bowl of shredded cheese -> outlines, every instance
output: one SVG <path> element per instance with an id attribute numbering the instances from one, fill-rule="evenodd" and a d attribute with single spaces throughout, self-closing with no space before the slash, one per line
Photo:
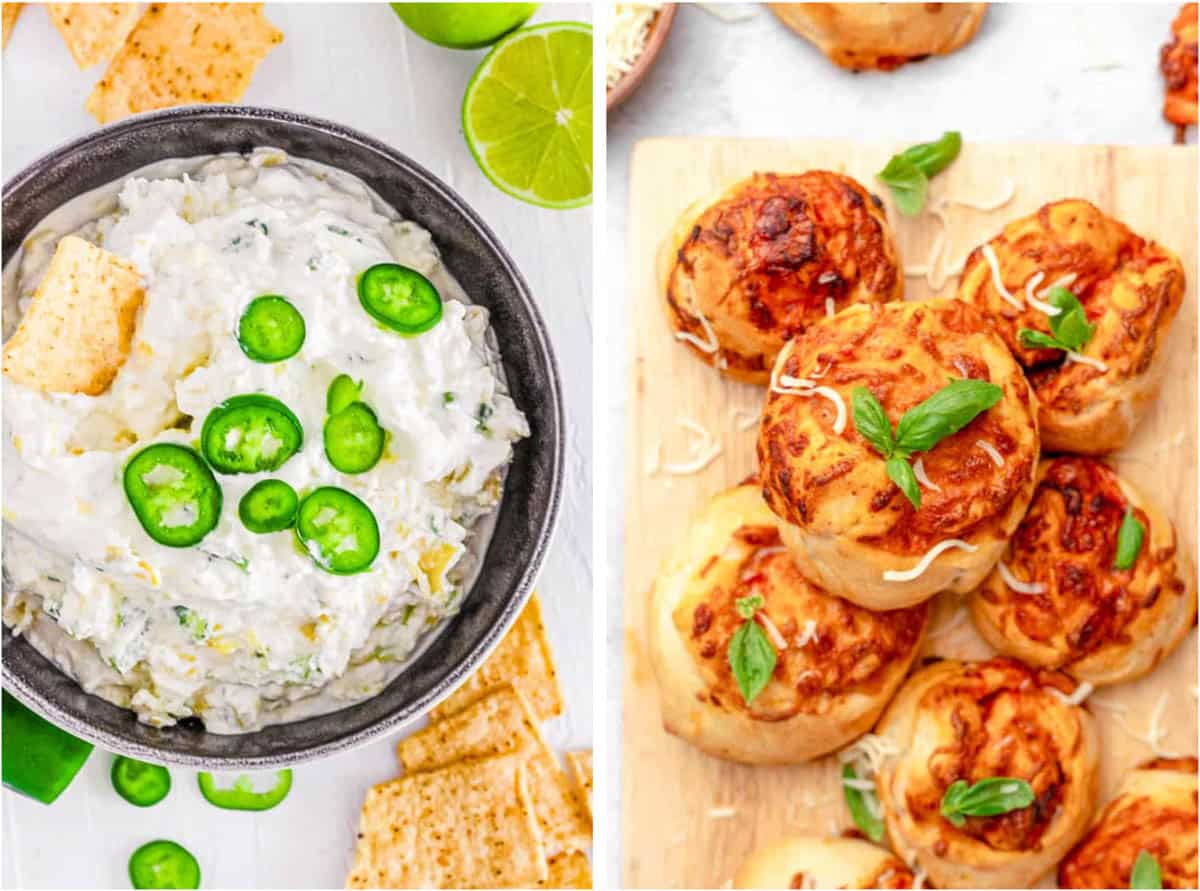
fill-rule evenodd
<path id="1" fill-rule="evenodd" d="M 614 5 L 612 17 L 606 37 L 606 64 L 607 108 L 610 112 L 636 90 L 652 66 L 668 35 L 676 13 L 676 4 L 670 3 L 631 4 L 619 3 Z"/>

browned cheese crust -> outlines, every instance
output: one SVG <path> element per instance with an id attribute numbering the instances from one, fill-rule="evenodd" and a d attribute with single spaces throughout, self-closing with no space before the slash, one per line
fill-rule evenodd
<path id="1" fill-rule="evenodd" d="M 1196 619 L 1196 587 L 1190 558 L 1180 552 L 1175 529 L 1162 512 L 1102 462 L 1089 457 L 1065 456 L 1042 462 L 1033 502 L 1009 545 L 1003 561 L 1018 582 L 1043 586 L 1042 593 L 1023 593 L 1010 588 L 997 567 L 971 599 L 972 615 L 981 634 L 1000 651 L 1034 666 L 1063 669 L 1080 680 L 1102 685 L 1123 682 L 1145 675 L 1182 641 Z M 1118 535 L 1127 509 L 1142 524 L 1146 535 L 1134 565 L 1126 570 L 1114 569 Z"/>
<path id="2" fill-rule="evenodd" d="M 1114 797 L 1099 815 L 1091 830 L 1060 865 L 1058 875 L 1059 888 L 1128 888 L 1134 862 L 1142 851 L 1149 852 L 1159 863 L 1163 889 L 1193 889 L 1198 887 L 1197 828 L 1197 761 L 1194 757 L 1151 761 L 1127 774 Z"/>
<path id="3" fill-rule="evenodd" d="M 1087 201 L 1071 199 L 1045 205 L 1032 215 L 1014 221 L 989 242 L 995 253 L 1003 285 L 1024 307 L 1020 309 L 1002 297 L 993 284 L 993 272 L 981 246 L 968 256 L 957 296 L 983 312 L 1025 369 L 1038 397 L 1043 448 L 1050 451 L 1102 454 L 1119 448 L 1128 439 L 1146 406 L 1156 397 L 1163 371 L 1163 341 L 1185 293 L 1185 274 L 1179 259 L 1171 251 L 1140 237 Z M 1050 334 L 1049 316 L 1025 301 L 1026 285 L 1038 273 L 1044 274 L 1034 294 L 1069 276 L 1075 276 L 1067 287 L 1079 299 L 1095 332 L 1081 354 L 1106 366 L 1106 370 L 1077 361 L 1065 361 L 1062 350 L 1025 348 L 1017 335 L 1022 327 Z"/>
<path id="4" fill-rule="evenodd" d="M 660 285 L 672 331 L 688 333 L 706 346 L 682 340 L 696 355 L 734 379 L 765 385 L 777 354 L 785 342 L 827 314 L 827 300 L 835 310 L 856 303 L 879 303 L 902 298 L 904 279 L 884 212 L 878 199 L 852 178 L 828 171 L 811 171 L 797 175 L 759 173 L 734 185 L 715 198 L 695 204 L 682 215 L 660 255 Z M 709 322 L 719 348 L 714 351 L 700 315 Z"/>

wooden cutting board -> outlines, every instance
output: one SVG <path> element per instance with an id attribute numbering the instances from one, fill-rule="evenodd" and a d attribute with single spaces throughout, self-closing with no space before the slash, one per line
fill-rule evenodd
<path id="1" fill-rule="evenodd" d="M 853 825 L 844 805 L 834 758 L 788 768 L 746 767 L 711 758 L 663 731 L 643 632 L 648 590 L 663 554 L 682 533 L 692 513 L 712 494 L 745 478 L 755 467 L 756 428 L 747 422 L 760 411 L 764 390 L 727 381 L 671 338 L 655 282 L 655 255 L 675 218 L 688 204 L 756 171 L 798 172 L 819 167 L 849 174 L 886 200 L 900 253 L 909 267 L 925 264 L 939 224 L 927 213 L 914 220 L 899 217 L 873 176 L 902 145 L 655 138 L 638 144 L 632 158 L 628 259 L 633 366 L 626 467 L 624 556 L 625 622 L 622 786 L 623 879 L 626 887 L 717 888 L 729 882 L 741 861 L 756 847 L 787 833 L 833 834 Z M 934 181 L 932 193 L 988 203 L 1014 181 L 1015 197 L 992 213 L 951 206 L 945 255 L 954 262 L 1013 219 L 1061 197 L 1085 197 L 1132 228 L 1179 253 L 1189 276 L 1187 295 L 1165 345 L 1169 363 L 1164 389 L 1130 444 L 1115 459 L 1120 471 L 1161 504 L 1179 529 L 1182 545 L 1196 554 L 1197 353 L 1197 155 L 1194 147 L 1137 148 L 1031 145 L 966 145 L 959 159 Z M 1147 731 L 1152 710 L 1165 690 L 1168 733 L 1161 746 L 1184 755 L 1196 753 L 1196 632 L 1146 679 L 1100 690 L 1096 699 L 1127 709 L 1123 713 L 1092 705 L 1102 737 L 1102 801 L 1126 769 L 1152 756 L 1149 746 L 1134 737 Z M 991 654 L 956 601 L 937 603 L 926 652 L 943 657 L 980 658 Z M 693 418 L 719 438 L 724 451 L 705 470 L 687 477 L 648 472 L 659 448 L 663 463 L 686 458 L 689 436 L 676 420 Z M 924 278 L 908 277 L 906 299 L 923 299 L 934 294 Z M 951 297 L 958 284 L 953 276 L 939 293 Z"/>

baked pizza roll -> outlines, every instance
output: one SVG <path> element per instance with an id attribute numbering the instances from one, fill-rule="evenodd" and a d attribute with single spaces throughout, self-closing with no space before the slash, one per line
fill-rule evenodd
<path id="1" fill-rule="evenodd" d="M 1146 674 L 1180 643 L 1196 620 L 1196 587 L 1190 559 L 1180 551 L 1176 530 L 1160 509 L 1098 459 L 1080 456 L 1063 456 L 1041 462 L 1033 501 L 1001 561 L 971 599 L 971 613 L 981 635 L 999 651 L 1036 667 L 1062 669 L 1079 680 L 1098 685 L 1128 681 Z M 1130 548 L 1141 534 L 1135 551 Z"/>
<path id="2" fill-rule="evenodd" d="M 851 838 L 823 838 L 808 836 L 792 836 L 777 841 L 755 851 L 742 864 L 733 878 L 733 887 L 739 889 L 906 889 L 914 887 L 914 876 L 907 866 L 888 850 L 865 841 Z"/>
<path id="3" fill-rule="evenodd" d="M 1161 875 L 1161 888 L 1193 889 L 1198 887 L 1197 842 L 1197 758 L 1155 759 L 1129 772 L 1123 779 L 1114 797 L 1100 814 L 1089 832 L 1058 867 L 1059 888 L 1130 888 L 1133 866 L 1140 853 L 1145 852 L 1155 859 Z"/>
<path id="4" fill-rule="evenodd" d="M 1186 126 L 1197 124 L 1198 74 L 1198 4 L 1194 3 L 1184 3 L 1172 25 L 1172 39 L 1162 47 L 1160 54 L 1160 68 L 1164 78 L 1166 89 L 1163 114 L 1166 120 L 1179 128 L 1181 138 Z"/>
<path id="5" fill-rule="evenodd" d="M 902 298 L 904 277 L 880 200 L 852 178 L 828 171 L 811 171 L 797 175 L 758 173 L 705 200 L 693 204 L 681 216 L 659 255 L 660 288 L 674 335 L 700 357 L 733 379 L 766 385 L 777 353 L 787 341 L 812 322 L 853 303 L 879 303 Z"/>
<path id="6" fill-rule="evenodd" d="M 1046 205 L 1034 214 L 1009 223 L 1000 234 L 968 255 L 957 296 L 984 312 L 1027 373 L 1038 398 L 1042 446 L 1047 450 L 1101 455 L 1119 448 L 1129 438 L 1145 408 L 1157 394 L 1165 365 L 1163 343 L 1185 292 L 1185 274 L 1179 259 L 1170 251 L 1137 235 L 1087 201 L 1072 199 Z M 1044 337 L 1057 337 L 1050 317 L 1065 315 L 1061 307 L 1050 303 L 1055 286 L 1065 287 L 1076 297 L 1093 329 L 1085 344 L 1069 351 L 1044 346 Z M 1021 335 L 1022 328 L 1035 333 L 1040 345 L 1030 346 L 1030 335 Z"/>
<path id="7" fill-rule="evenodd" d="M 782 546 L 774 518 L 763 502 L 758 484 L 749 482 L 716 495 L 690 523 L 685 536 L 663 563 L 651 591 L 648 621 L 649 649 L 658 684 L 665 728 L 714 756 L 747 763 L 800 763 L 837 749 L 869 730 L 905 676 L 921 642 L 928 618 L 926 605 L 877 614 L 827 594 L 804 578 Z M 745 665 L 739 677 L 732 665 L 751 643 L 769 648 L 771 656 Z M 746 692 L 747 670 L 757 689 Z"/>
<path id="8" fill-rule="evenodd" d="M 763 413 L 757 449 L 765 499 L 780 521 L 781 535 L 804 575 L 828 591 L 871 609 L 893 609 L 918 603 L 945 589 L 964 593 L 974 589 L 994 566 L 1031 499 L 1039 451 L 1035 400 L 1024 376 L 1006 347 L 974 308 L 953 299 L 852 308 L 813 324 L 780 355 Z M 893 431 L 904 414 L 936 393 L 960 380 L 987 382 L 999 389 L 999 400 L 957 431 L 909 455 L 919 488 L 919 508 L 893 480 L 883 453 L 857 429 L 853 409 L 854 391 L 863 387 L 881 406 Z"/>
<path id="9" fill-rule="evenodd" d="M 922 60 L 930 56 L 948 54 L 962 47 L 974 37 L 984 16 L 986 3 L 771 3 L 770 8 L 787 26 L 814 44 L 838 66 L 856 71 L 870 69 L 891 71 L 909 62 Z"/>
<path id="10" fill-rule="evenodd" d="M 875 782 L 892 846 L 906 861 L 923 870 L 936 888 L 1028 888 L 1049 872 L 1085 832 L 1092 816 L 1097 792 L 1098 743 L 1090 714 L 1053 693 L 1070 694 L 1073 684 L 1062 674 L 1036 671 L 1011 660 L 999 659 L 978 663 L 938 662 L 911 675 L 874 731 L 888 742 L 887 750 L 898 753 L 884 759 Z M 972 788 L 984 780 L 1001 780 L 1015 792 L 1014 780 L 1027 784 L 1028 804 L 1016 808 L 1010 799 L 1002 812 L 983 817 L 955 807 L 952 786 Z"/>

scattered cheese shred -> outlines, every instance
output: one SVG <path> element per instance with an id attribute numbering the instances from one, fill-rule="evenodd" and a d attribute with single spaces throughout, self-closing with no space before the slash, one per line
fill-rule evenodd
<path id="1" fill-rule="evenodd" d="M 756 615 L 777 651 L 781 651 L 787 649 L 787 642 L 778 628 L 765 611 L 759 611 Z"/>
<path id="2" fill-rule="evenodd" d="M 982 247 L 982 252 L 990 267 L 993 287 L 1003 299 L 1018 309 L 1024 309 L 1022 302 L 1008 291 L 1002 280 L 997 256 L 992 246 L 989 242 Z"/>
<path id="3" fill-rule="evenodd" d="M 734 408 L 730 414 L 731 420 L 738 431 L 747 431 L 758 425 L 761 415 L 758 413 L 751 412 Z"/>
<path id="4" fill-rule="evenodd" d="M 860 778 L 876 776 L 887 759 L 901 755 L 901 750 L 891 739 L 885 736 L 867 733 L 838 753 L 838 759 L 840 764 L 855 764 Z"/>
<path id="5" fill-rule="evenodd" d="M 1003 193 L 990 201 L 978 201 L 973 199 L 953 198 L 946 199 L 951 203 L 966 207 L 982 212 L 990 212 L 1000 209 L 1012 201 L 1016 194 L 1016 182 L 1010 178 L 1006 182 Z"/>
<path id="6" fill-rule="evenodd" d="M 709 808 L 708 817 L 715 819 L 725 819 L 734 817 L 737 812 L 736 808 L 727 806 Z"/>
<path id="7" fill-rule="evenodd" d="M 784 356 L 782 352 L 773 370 L 769 389 L 777 394 L 807 397 L 817 395 L 824 397 L 834 404 L 836 412 L 833 430 L 838 436 L 845 431 L 848 415 L 846 405 L 840 394 L 830 387 L 816 385 L 812 380 L 779 373 L 784 364 Z"/>
<path id="8" fill-rule="evenodd" d="M 836 313 L 836 305 L 833 297 L 827 297 L 825 300 L 825 309 L 827 318 L 832 318 Z"/>
<path id="9" fill-rule="evenodd" d="M 1080 706 L 1091 694 L 1095 688 L 1090 682 L 1085 681 L 1080 683 L 1070 695 L 1065 694 L 1053 687 L 1042 688 L 1068 706 Z"/>
<path id="10" fill-rule="evenodd" d="M 997 466 L 1003 468 L 1005 464 L 1004 458 L 995 447 L 989 442 L 980 438 L 973 443 L 988 455 Z"/>
<path id="11" fill-rule="evenodd" d="M 676 423 L 693 434 L 689 449 L 688 458 L 685 462 L 668 463 L 661 466 L 664 471 L 673 475 L 690 475 L 698 472 L 706 467 L 722 453 L 722 447 L 713 435 L 703 426 L 688 418 L 678 418 Z"/>
<path id="12" fill-rule="evenodd" d="M 1061 312 L 1059 308 L 1043 301 L 1037 296 L 1036 289 L 1046 275 L 1043 271 L 1038 271 L 1026 281 L 1025 290 L 1025 298 L 1027 303 L 1045 314 L 1052 316 L 1058 315 Z"/>
<path id="13" fill-rule="evenodd" d="M 1015 576 L 1005 562 L 1001 561 L 996 565 L 1000 575 L 1006 586 L 1019 593 L 1029 595 L 1043 594 L 1046 590 L 1046 585 L 1039 582 L 1023 582 Z"/>
<path id="14" fill-rule="evenodd" d="M 941 488 L 928 477 L 923 462 L 923 458 L 919 458 L 913 463 L 914 474 L 921 486 L 934 491 L 940 492 Z"/>
<path id="15" fill-rule="evenodd" d="M 884 581 L 904 582 L 911 581 L 917 578 L 927 570 L 935 558 L 948 549 L 955 548 L 961 549 L 971 553 L 976 552 L 978 547 L 960 539 L 947 539 L 937 544 L 930 549 L 912 569 L 901 571 L 888 570 L 883 573 Z"/>
<path id="16" fill-rule="evenodd" d="M 700 311 L 692 308 L 693 317 L 699 321 L 706 339 L 702 340 L 692 333 L 681 331 L 675 333 L 675 338 L 692 344 L 705 353 L 714 354 L 719 351 L 720 346 L 714 330 L 706 316 Z M 722 361 L 720 356 L 717 361 Z"/>
<path id="17" fill-rule="evenodd" d="M 1065 357 L 1066 361 L 1087 365 L 1095 368 L 1103 373 L 1109 371 L 1108 367 L 1103 361 L 1072 350 L 1066 352 Z"/>
<path id="18" fill-rule="evenodd" d="M 1037 293 L 1040 298 L 1045 299 L 1051 290 L 1058 287 L 1068 288 L 1077 278 L 1077 273 L 1070 273 L 1063 276 L 1051 283 Z"/>
<path id="19" fill-rule="evenodd" d="M 612 18 L 606 39 L 606 87 L 611 89 L 630 71 L 645 49 L 652 23 L 661 4 L 614 4 L 612 12 Z"/>
<path id="20" fill-rule="evenodd" d="M 810 619 L 805 622 L 800 634 L 796 640 L 796 647 L 801 648 L 818 638 L 818 627 L 815 620 Z"/>

